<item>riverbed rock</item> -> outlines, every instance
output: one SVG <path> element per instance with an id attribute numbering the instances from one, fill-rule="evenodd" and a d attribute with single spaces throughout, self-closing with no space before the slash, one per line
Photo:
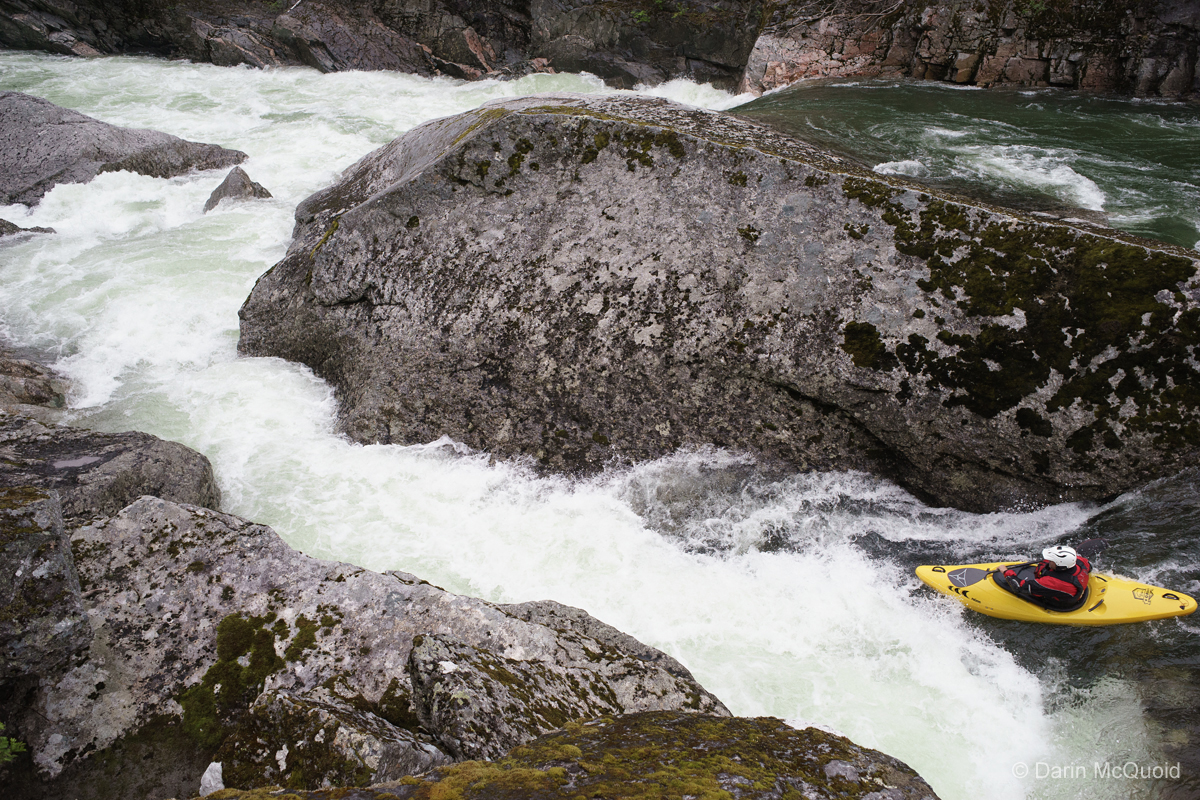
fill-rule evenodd
<path id="1" fill-rule="evenodd" d="M 469 79 L 518 76 L 539 71 L 588 71 L 621 88 L 686 76 L 731 90 L 739 80 L 762 21 L 763 0 L 692 0 L 685 4 L 650 3 L 638 0 L 598 3 L 587 0 L 541 0 L 533 3 L 510 0 L 393 0 L 368 4 L 346 0 L 264 3 L 259 0 L 210 0 L 202 4 L 181 4 L 159 0 L 120 1 L 76 0 L 69 4 L 30 0 L 8 0 L 0 6 L 0 46 L 69 54 L 146 52 L 225 65 L 246 64 L 257 68 L 300 63 L 322 70 L 392 70 Z"/>
<path id="2" fill-rule="evenodd" d="M 1147 0 L 1143 2 L 1023 2 L 1019 0 L 982 4 L 969 0 L 938 0 L 901 4 L 883 0 L 828 0 L 775 3 L 748 60 L 741 90 L 759 93 L 805 79 L 840 77 L 905 77 L 977 85 L 1051 86 L 1146 96 L 1185 97 L 1200 93 L 1200 78 L 1195 71 L 1200 30 L 1200 6 L 1190 0 Z"/>
<path id="3" fill-rule="evenodd" d="M 1193 463 L 1200 445 L 1200 381 L 1194 350 L 1200 342 L 1200 286 L 1195 252 L 1146 242 L 1080 221 L 1067 225 L 940 194 L 895 176 L 885 176 L 746 120 L 649 98 L 541 96 L 501 102 L 419 127 L 348 168 L 339 182 L 298 205 L 295 238 L 285 258 L 260 279 L 241 310 L 241 353 L 282 357 L 307 364 L 337 387 L 343 430 L 362 442 L 428 442 L 444 435 L 499 456 L 531 456 L 547 471 L 596 471 L 615 458 L 641 460 L 704 443 L 742 450 L 796 469 L 856 469 L 888 477 L 939 504 L 980 511 L 1105 498 Z"/>
<path id="4" fill-rule="evenodd" d="M 28 228 L 24 228 L 6 220 L 0 218 L 0 238 L 26 233 L 55 233 L 54 229 L 45 227 L 40 227 L 36 226 Z"/>
<path id="5" fill-rule="evenodd" d="M 102 433 L 74 427 L 46 425 L 25 416 L 0 414 L 0 487 L 30 486 L 57 491 L 61 497 L 62 513 L 69 518 L 88 518 L 112 515 L 144 494 L 219 509 L 220 494 L 210 462 L 201 454 L 183 445 L 138 432 Z"/>
<path id="6" fill-rule="evenodd" d="M 471 800 L 502 796 L 522 800 L 552 800 L 575 797 L 730 797 L 740 800 L 765 800 L 791 796 L 819 800 L 842 798 L 862 800 L 937 800 L 934 790 L 906 764 L 883 753 L 856 745 L 843 737 L 813 728 L 797 730 L 774 718 L 728 718 L 673 712 L 647 712 L 566 724 L 565 728 L 518 747 L 505 757 L 492 762 L 468 762 L 440 768 L 427 775 L 352 791 L 338 790 L 295 793 L 304 800 L 381 800 L 453 796 Z M 219 800 L 250 800 L 250 793 L 228 789 Z M 255 800 L 286 796 L 290 789 L 252 795 Z"/>
<path id="7" fill-rule="evenodd" d="M 115 515 L 75 530 L 70 539 L 94 638 L 85 658 L 43 680 L 16 726 L 44 780 L 134 736 L 148 726 L 174 725 L 190 738 L 193 750 L 222 763 L 225 785 L 254 787 L 285 779 L 302 788 L 317 788 L 327 779 L 370 781 L 403 769 L 424 770 L 449 758 L 439 745 L 449 737 L 436 720 L 413 711 L 414 681 L 409 665 L 415 641 L 424 636 L 449 637 L 507 669 L 586 677 L 585 686 L 558 685 L 536 702 L 583 712 L 598 692 L 613 712 L 670 709 L 727 714 L 721 703 L 687 676 L 674 675 L 652 660 L 618 650 L 589 637 L 524 620 L 489 602 L 451 594 L 405 573 L 379 574 L 349 565 L 313 559 L 290 548 L 270 528 L 206 509 L 145 496 Z M 506 750 L 555 727 L 536 715 L 532 698 L 524 707 L 508 704 L 511 728 L 493 734 Z M 503 681 L 502 673 L 471 687 L 473 705 L 483 713 L 495 706 L 494 691 Z M 312 761 L 320 751 L 328 756 L 321 764 Z"/>
<path id="8" fill-rule="evenodd" d="M 251 179 L 247 173 L 239 167 L 234 167 L 228 174 L 223 181 L 212 193 L 206 202 L 204 208 L 204 214 L 216 208 L 223 200 L 255 198 L 263 199 L 272 197 L 271 193 L 264 187 Z"/>
<path id="9" fill-rule="evenodd" d="M 44 99 L 16 92 L 0 92 L 0 204 L 35 205 L 45 193 L 60 183 L 86 183 L 100 173 L 125 170 L 156 177 L 170 177 L 191 171 L 231 167 L 247 159 L 247 154 L 215 145 L 192 142 L 157 131 L 117 127 L 55 105 Z"/>
<path id="10" fill-rule="evenodd" d="M 0 685 L 11 683 L 17 678 L 40 675 L 58 669 L 89 645 L 92 633 L 83 605 L 68 535 L 64 529 L 61 506 L 56 493 L 28 487 L 0 488 Z"/>
<path id="11" fill-rule="evenodd" d="M 30 359 L 20 358 L 0 345 L 0 411 L 19 414 L 37 413 L 41 409 L 61 409 L 65 406 L 67 386 L 66 381 L 47 367 Z"/>

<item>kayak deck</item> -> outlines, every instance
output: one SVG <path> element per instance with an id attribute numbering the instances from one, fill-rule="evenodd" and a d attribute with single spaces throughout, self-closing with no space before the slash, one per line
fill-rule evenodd
<path id="1" fill-rule="evenodd" d="M 1003 619 L 1054 624 L 1079 625 L 1107 625 L 1146 621 L 1190 614 L 1196 610 L 1197 604 L 1193 598 L 1185 594 L 1111 575 L 1093 572 L 1088 582 L 1088 597 L 1080 608 L 1072 611 L 1057 611 L 1044 608 L 1017 596 L 998 585 L 993 579 L 993 574 L 1022 562 L 995 562 L 952 566 L 932 565 L 919 566 L 916 570 L 917 577 L 932 588 L 957 599 L 969 608 L 984 614 Z"/>

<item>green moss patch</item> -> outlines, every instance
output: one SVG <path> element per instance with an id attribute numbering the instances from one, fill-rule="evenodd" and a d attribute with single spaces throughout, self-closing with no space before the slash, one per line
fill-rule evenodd
<path id="1" fill-rule="evenodd" d="M 266 627 L 275 621 L 275 614 L 246 618 L 238 614 L 232 614 L 221 620 L 217 628 L 217 662 L 207 670 L 200 683 L 184 692 L 179 700 L 184 710 L 184 731 L 203 748 L 215 749 L 224 738 L 233 722 L 253 701 L 261 691 L 266 677 L 282 668 L 285 662 L 275 654 L 276 631 Z"/>
<path id="2" fill-rule="evenodd" d="M 502 797 L 547 798 L 691 798 L 715 800 L 733 797 L 732 788 L 740 795 L 799 799 L 815 788 L 830 797 L 859 798 L 887 787 L 925 784 L 902 763 L 881 754 L 864 751 L 846 739 L 814 729 L 796 730 L 775 719 L 726 718 L 673 712 L 652 712 L 602 719 L 588 724 L 568 723 L 565 728 L 513 750 L 506 758 L 491 762 L 463 762 L 405 782 L 394 791 L 421 800 L 471 800 Z M 827 772 L 826 766 L 837 760 L 847 767 Z M 843 776 L 846 772 L 857 773 L 858 781 Z"/>
<path id="3" fill-rule="evenodd" d="M 866 323 L 848 322 L 843 347 L 860 367 L 889 371 L 899 362 L 910 374 L 923 376 L 930 388 L 950 390 L 945 406 L 962 406 L 987 419 L 1014 408 L 1059 375 L 1062 382 L 1045 405 L 1048 412 L 1078 406 L 1092 414 L 1095 421 L 1073 435 L 1069 445 L 1078 455 L 1088 452 L 1097 441 L 1120 446 L 1119 428 L 1149 433 L 1159 444 L 1200 446 L 1200 390 L 1194 365 L 1200 340 L 1200 309 L 1189 308 L 1178 287 L 1195 276 L 1196 264 L 1187 257 L 1096 236 L 1065 227 L 1018 221 L 993 221 L 954 203 L 923 197 L 924 207 L 915 215 L 893 200 L 899 191 L 877 182 L 849 177 L 842 186 L 845 195 L 879 211 L 893 229 L 897 250 L 925 261 L 930 276 L 918 282 L 933 310 L 945 303 L 982 322 L 977 333 L 940 332 L 937 337 L 951 352 L 931 348 L 928 339 L 915 334 L 890 349 Z M 1048 436 L 1047 421 L 1026 411 L 1017 423 L 1032 434 Z M 986 321 L 1001 316 L 1013 321 Z"/>

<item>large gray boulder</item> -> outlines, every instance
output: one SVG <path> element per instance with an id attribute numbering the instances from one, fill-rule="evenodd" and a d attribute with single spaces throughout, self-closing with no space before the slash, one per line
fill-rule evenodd
<path id="1" fill-rule="evenodd" d="M 728 714 L 723 705 L 668 659 L 645 658 L 647 647 L 638 643 L 625 650 L 565 627 L 528 621 L 501 606 L 447 592 L 403 572 L 375 573 L 350 565 L 313 559 L 290 548 L 270 528 L 206 509 L 145 496 L 112 517 L 78 529 L 71 536 L 85 607 L 95 636 L 85 657 L 42 682 L 14 731 L 27 743 L 38 770 L 47 779 L 149 726 L 174 720 L 202 752 L 217 753 L 227 786 L 265 785 L 283 780 L 300 788 L 318 788 L 324 781 L 357 783 L 397 776 L 397 770 L 423 771 L 448 759 L 443 742 L 461 740 L 456 727 L 413 709 L 417 679 L 411 674 L 414 645 L 421 636 L 451 637 L 463 647 L 515 670 L 568 678 L 536 685 L 550 690 L 516 705 L 507 700 L 520 692 L 496 672 L 465 689 L 477 714 L 486 715 L 503 705 L 509 726 L 491 732 L 493 745 L 504 751 L 555 727 L 539 713 L 542 704 L 564 709 L 569 714 L 593 707 L 593 694 L 603 695 L 614 713 L 666 709 Z M 580 611 L 539 612 L 588 627 Z M 457 658 L 452 653 L 439 668 L 453 671 Z M 607 641 L 603 624 L 589 623 Z"/>
<path id="2" fill-rule="evenodd" d="M 0 93 L 0 204 L 36 204 L 48 190 L 61 183 L 87 183 L 99 173 L 126 170 L 156 177 L 170 177 L 194 170 L 227 168 L 246 160 L 247 154 L 215 145 L 190 142 L 162 132 L 114 126 L 30 95 L 7 91 Z"/>
<path id="3" fill-rule="evenodd" d="M 56 493 L 28 487 L 0 488 L 0 685 L 18 678 L 51 672 L 66 664 L 90 643 L 92 632 L 85 612 L 68 536 L 64 529 L 61 507 Z"/>
<path id="4" fill-rule="evenodd" d="M 542 96 L 501 102 L 415 129 L 348 168 L 339 182 L 298 205 L 294 241 L 285 258 L 260 279 L 241 310 L 240 352 L 303 361 L 337 387 L 344 431 L 362 442 L 418 442 L 445 435 L 500 456 L 533 456 L 546 470 L 596 470 L 613 458 L 642 459 L 705 443 L 753 452 L 798 469 L 858 469 L 892 478 L 935 502 L 978 511 L 1104 498 L 1193 463 L 1200 448 L 1199 288 L 1196 253 L 1139 240 L 1082 222 L 1066 225 L 954 198 L 864 168 L 746 120 L 646 98 Z"/>
<path id="5" fill-rule="evenodd" d="M 30 486 L 59 492 L 63 513 L 67 518 L 85 518 L 112 515 L 144 494 L 219 509 L 220 494 L 210 462 L 205 456 L 183 445 L 138 432 L 102 433 L 79 428 L 45 425 L 26 416 L 0 414 L 0 487 Z"/>

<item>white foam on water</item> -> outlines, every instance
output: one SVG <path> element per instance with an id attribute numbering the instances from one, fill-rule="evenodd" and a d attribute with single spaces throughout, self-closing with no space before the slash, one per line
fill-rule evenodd
<path id="1" fill-rule="evenodd" d="M 929 171 L 925 164 L 917 160 L 903 160 L 880 163 L 876 165 L 872 168 L 874 172 L 886 175 L 904 175 L 912 177 L 920 177 L 928 175 Z"/>
<path id="2" fill-rule="evenodd" d="M 1078 719 L 1099 727 L 1116 717 L 1135 741 L 1146 741 L 1133 705 L 1114 710 L 1112 697 L 1080 696 L 1068 712 L 1048 703 L 1045 686 L 974 625 L 958 603 L 919 590 L 914 576 L 859 546 L 860 536 L 962 553 L 1024 551 L 1086 520 L 1088 509 L 1066 505 L 1027 514 L 974 515 L 926 507 L 893 485 L 851 472 L 786 476 L 723 489 L 721 471 L 755 470 L 752 461 L 706 448 L 577 482 L 538 477 L 518 463 L 494 463 L 447 440 L 411 447 L 353 445 L 336 434 L 334 394 L 307 369 L 274 358 L 236 358 L 237 310 L 258 276 L 282 256 L 289 240 L 293 205 L 362 155 L 425 119 L 462 111 L 494 98 L 535 91 L 609 91 L 587 76 L 530 76 L 519 81 L 468 83 L 381 73 L 319 74 L 310 70 L 258 71 L 136 59 L 76 60 L 0 53 L 0 85 L 39 94 L 119 124 L 145 125 L 247 151 L 246 170 L 276 198 L 228 204 L 205 216 L 202 203 L 224 175 L 204 172 L 164 181 L 123 173 L 107 174 L 86 185 L 57 187 L 31 214 L 10 206 L 19 224 L 50 225 L 60 233 L 0 243 L 0 316 L 17 342 L 53 354 L 72 381 L 73 419 L 105 430 L 141 429 L 204 451 L 215 467 L 228 511 L 271 525 L 291 544 L 313 555 L 380 569 L 408 570 L 445 588 L 504 602 L 549 598 L 580 607 L 678 658 L 736 713 L 815 721 L 909 762 L 947 799 L 1031 797 L 1043 788 L 1012 773 L 1013 763 L 1089 756 L 1105 746 L 1072 738 Z M 737 98 L 675 81 L 658 92 L 714 108 Z"/>
<path id="3" fill-rule="evenodd" d="M 1093 180 L 1075 171 L 1063 155 L 1026 145 L 1005 145 L 1001 146 L 974 146 L 957 149 L 956 160 L 963 171 L 1003 183 L 1050 193 L 1069 203 L 1091 210 L 1103 210 L 1106 199 L 1105 193 Z"/>

